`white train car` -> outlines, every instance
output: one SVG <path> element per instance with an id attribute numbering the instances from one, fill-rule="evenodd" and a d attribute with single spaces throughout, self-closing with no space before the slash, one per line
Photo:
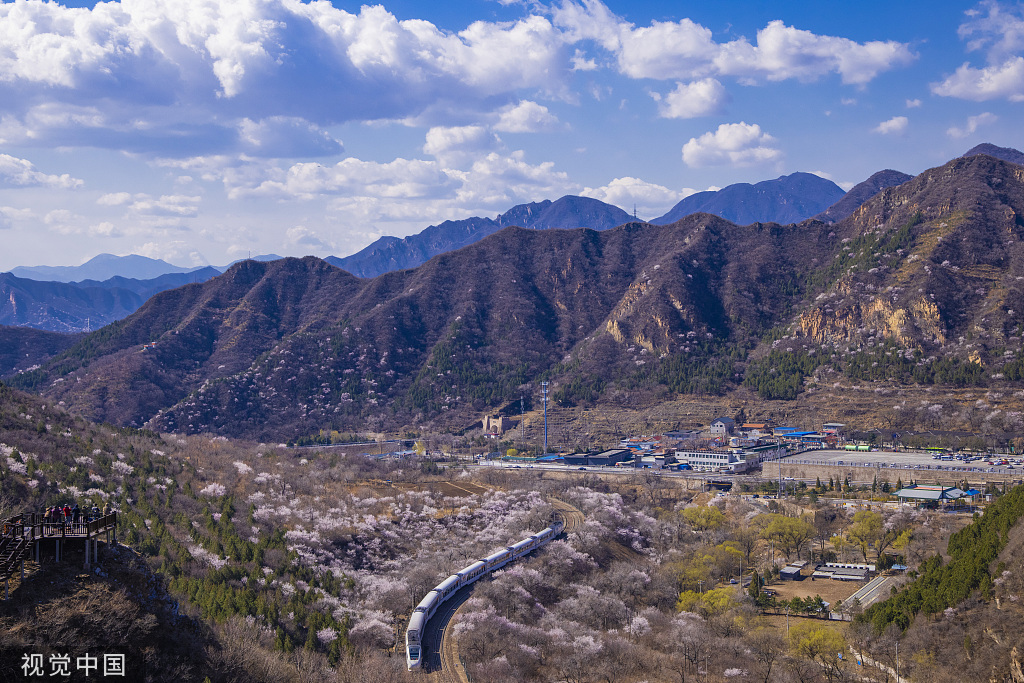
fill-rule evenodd
<path id="1" fill-rule="evenodd" d="M 485 558 L 484 561 L 487 567 L 487 571 L 493 571 L 502 567 L 514 558 L 510 549 L 506 548 Z"/>
<path id="2" fill-rule="evenodd" d="M 508 547 L 512 552 L 514 558 L 518 559 L 519 558 L 533 550 L 535 546 L 535 542 L 532 536 Z"/>
<path id="3" fill-rule="evenodd" d="M 424 612 L 426 620 L 432 617 L 441 601 L 439 594 L 435 590 L 431 590 L 415 608 L 415 612 Z"/>
<path id="4" fill-rule="evenodd" d="M 487 572 L 486 562 L 482 561 L 478 561 L 455 574 L 459 577 L 460 583 L 460 587 L 476 581 L 481 576 Z"/>
<path id="5" fill-rule="evenodd" d="M 451 595 L 461 587 L 461 586 L 458 574 L 453 574 L 440 584 L 434 589 L 439 595 L 439 601 L 442 602 L 446 601 Z"/>
<path id="6" fill-rule="evenodd" d="M 419 610 L 413 612 L 408 625 L 406 634 L 407 654 L 407 666 L 410 671 L 419 668 L 422 663 L 422 638 L 428 618 L 427 613 Z"/>
<path id="7" fill-rule="evenodd" d="M 562 531 L 564 525 L 561 521 L 557 521 L 542 531 L 494 553 L 481 560 L 476 561 L 457 573 L 450 576 L 426 595 L 417 606 L 410 619 L 406 634 L 407 652 L 407 665 L 409 670 L 420 668 L 422 663 L 422 638 L 428 621 L 434 614 L 439 606 L 460 588 L 474 582 L 483 576 L 525 555 L 549 542 Z"/>

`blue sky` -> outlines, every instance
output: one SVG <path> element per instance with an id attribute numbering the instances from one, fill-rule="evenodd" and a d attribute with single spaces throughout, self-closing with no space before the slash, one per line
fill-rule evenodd
<path id="1" fill-rule="evenodd" d="M 646 218 L 658 217 L 691 192 L 802 171 L 818 173 L 847 188 L 886 167 L 913 174 L 943 163 L 982 141 L 1024 149 L 1020 111 L 1024 103 L 1024 5 L 998 2 L 745 2 L 693 3 L 558 0 L 551 2 L 464 0 L 430 4 L 405 0 L 379 5 L 281 0 L 129 0 L 119 3 L 51 3 L 22 0 L 0 4 L 0 241 L 0 271 L 19 265 L 75 265 L 101 252 L 145 254 L 182 265 L 221 264 L 253 253 L 348 255 L 382 235 L 407 235 L 444 220 L 500 213 L 519 203 L 579 194 L 600 198 Z"/>

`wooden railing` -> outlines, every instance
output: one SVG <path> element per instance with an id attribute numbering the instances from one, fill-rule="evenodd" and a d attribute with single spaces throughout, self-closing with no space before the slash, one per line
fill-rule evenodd
<path id="1" fill-rule="evenodd" d="M 90 521 L 68 522 L 55 522 L 43 521 L 43 516 L 35 513 L 23 514 L 3 521 L 1 537 L 11 539 L 20 539 L 34 540 L 44 538 L 91 538 L 97 533 L 116 528 L 117 518 L 117 512 L 112 512 L 106 515 Z"/>

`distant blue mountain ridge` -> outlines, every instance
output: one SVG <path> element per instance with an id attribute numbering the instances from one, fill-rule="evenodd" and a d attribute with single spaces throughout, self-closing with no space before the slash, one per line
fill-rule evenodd
<path id="1" fill-rule="evenodd" d="M 87 283 L 91 286 L 109 282 L 110 278 L 123 278 L 146 281 L 170 274 L 185 274 L 214 269 L 219 273 L 223 272 L 239 260 L 232 262 L 224 266 L 202 266 L 187 268 L 174 265 L 162 260 L 133 254 L 124 256 L 103 253 L 96 256 L 79 266 L 19 266 L 11 269 L 10 273 L 16 277 L 39 281 L 69 283 Z M 283 258 L 275 254 L 250 257 L 258 261 L 271 261 Z"/>
<path id="2" fill-rule="evenodd" d="M 730 185 L 720 190 L 700 192 L 685 198 L 664 215 L 649 222 L 659 225 L 669 224 L 695 213 L 709 213 L 723 218 L 739 225 L 746 225 L 757 222 L 773 222 L 783 224 L 796 223 L 823 212 L 845 195 L 844 190 L 831 181 L 809 173 L 799 172 L 754 184 L 742 183 Z"/>
<path id="3" fill-rule="evenodd" d="M 343 258 L 331 257 L 325 259 L 330 263 L 360 277 L 371 278 L 386 272 L 411 268 L 421 265 L 434 256 L 467 246 L 506 227 L 515 226 L 533 229 L 570 229 L 585 227 L 597 230 L 608 230 L 635 219 L 621 208 L 591 198 L 575 196 L 565 196 L 555 201 L 548 200 L 519 205 L 493 219 L 481 217 L 450 221 L 428 227 L 419 233 L 404 238 L 382 237 L 359 252 Z"/>
<path id="4" fill-rule="evenodd" d="M 59 282 L 20 278 L 10 273 L 0 273 L 0 325 L 30 328 L 55 332 L 72 333 L 94 330 L 126 317 L 137 310 L 153 295 L 188 284 L 205 282 L 220 274 L 219 270 L 209 266 L 194 271 L 171 273 L 145 280 L 116 276 L 103 281 Z"/>

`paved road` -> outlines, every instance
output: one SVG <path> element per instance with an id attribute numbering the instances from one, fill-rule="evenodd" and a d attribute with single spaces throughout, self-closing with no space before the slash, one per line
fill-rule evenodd
<path id="1" fill-rule="evenodd" d="M 885 576 L 877 576 L 848 599 L 851 604 L 855 598 L 860 601 L 860 605 L 865 609 L 876 602 L 886 599 L 890 596 L 890 588 L 896 585 L 899 577 Z"/>

